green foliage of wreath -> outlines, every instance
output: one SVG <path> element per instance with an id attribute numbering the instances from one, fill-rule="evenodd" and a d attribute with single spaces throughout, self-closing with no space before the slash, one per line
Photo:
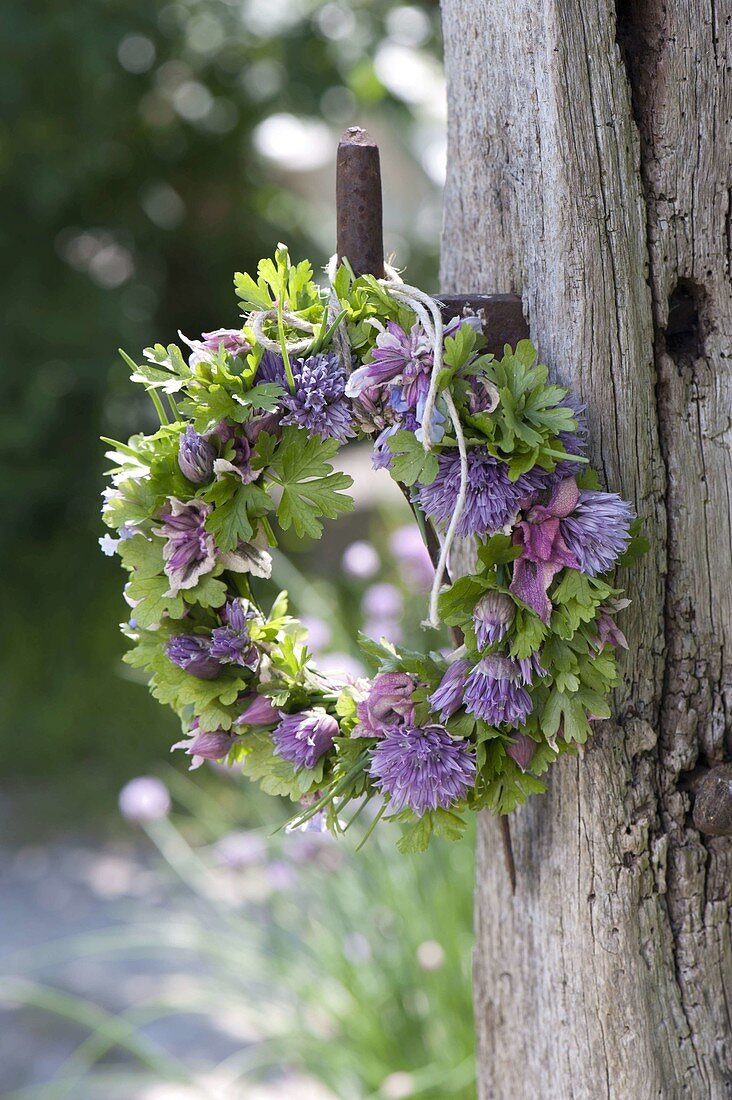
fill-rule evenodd
<path id="1" fill-rule="evenodd" d="M 617 683 L 616 648 L 626 644 L 614 616 L 627 603 L 613 581 L 616 565 L 628 566 L 646 548 L 629 504 L 604 491 L 587 463 L 584 406 L 552 381 L 528 340 L 506 348 L 501 360 L 487 353 L 477 319 L 463 317 L 440 332 L 428 332 L 422 317 L 371 275 L 357 278 L 343 262 L 327 291 L 316 284 L 307 260 L 294 266 L 283 246 L 251 276 L 237 274 L 234 282 L 245 320 L 241 330 L 219 330 L 179 345 L 149 347 L 141 364 L 122 356 L 157 408 L 161 427 L 153 434 L 109 443 L 112 465 L 102 518 L 115 533 L 100 540 L 106 553 L 118 553 L 127 574 L 129 664 L 146 672 L 153 695 L 178 713 L 194 767 L 207 758 L 239 765 L 268 792 L 297 802 L 296 824 L 319 822 L 337 832 L 347 828 L 345 808 L 377 800 L 373 826 L 383 814 L 406 825 L 399 848 L 421 851 L 433 834 L 460 837 L 466 809 L 507 814 L 543 787 L 548 765 L 587 740 L 595 720 L 610 717 L 608 694 Z M 324 523 L 352 510 L 351 479 L 332 465 L 340 448 L 352 438 L 374 437 L 374 460 L 407 490 L 419 529 L 442 541 L 457 509 L 459 534 L 474 544 L 475 566 L 439 591 L 439 617 L 461 639 L 456 650 L 420 653 L 362 637 L 359 644 L 375 668 L 372 681 L 322 673 L 307 649 L 305 629 L 288 612 L 285 592 L 266 611 L 261 598 L 280 530 L 319 539 Z M 430 383 L 437 397 L 429 425 L 423 422 Z M 467 492 L 461 512 L 458 499 L 462 479 Z M 459 424 L 450 418 L 449 393 Z M 467 451 L 460 462 L 458 434 Z"/>

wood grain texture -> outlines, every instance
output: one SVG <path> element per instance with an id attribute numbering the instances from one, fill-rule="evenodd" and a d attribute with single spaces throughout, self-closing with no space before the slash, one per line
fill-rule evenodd
<path id="1" fill-rule="evenodd" d="M 589 403 L 593 458 L 609 487 L 634 500 L 647 521 L 654 548 L 629 585 L 634 603 L 624 620 L 631 642 L 612 721 L 603 722 L 583 758 L 561 760 L 549 778 L 549 791 L 513 816 L 518 885 L 512 898 L 503 872 L 497 824 L 485 815 L 480 828 L 476 898 L 475 1000 L 481 1100 L 637 1100 L 732 1098 L 730 898 L 732 851 L 729 840 L 704 838 L 693 827 L 687 778 L 696 766 L 730 756 L 732 592 L 730 426 L 731 287 L 730 278 L 730 7 L 712 0 L 621 0 L 616 8 L 603 0 L 442 0 L 449 115 L 442 286 L 446 292 L 515 292 L 522 295 L 533 338 L 557 378 L 577 389 Z M 671 297 L 680 330 L 666 335 Z"/>

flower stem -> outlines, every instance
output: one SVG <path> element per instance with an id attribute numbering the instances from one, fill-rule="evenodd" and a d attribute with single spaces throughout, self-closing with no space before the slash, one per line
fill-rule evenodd
<path id="1" fill-rule="evenodd" d="M 151 387 L 146 390 L 153 403 L 160 419 L 161 426 L 169 425 L 170 421 L 158 394 L 154 388 Z"/>
<path id="2" fill-rule="evenodd" d="M 295 388 L 295 384 L 288 352 L 287 347 L 284 328 L 283 311 L 283 306 L 282 299 L 278 298 L 277 306 L 278 324 L 278 332 L 287 381 L 290 392 L 294 394 Z"/>

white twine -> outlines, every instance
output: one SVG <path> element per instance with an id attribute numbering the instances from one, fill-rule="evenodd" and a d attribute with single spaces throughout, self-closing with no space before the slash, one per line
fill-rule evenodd
<path id="1" fill-rule="evenodd" d="M 351 349 L 345 324 L 341 321 L 333 332 L 333 344 L 346 377 L 347 378 L 351 370 Z M 330 289 L 327 311 L 329 325 L 333 324 L 341 311 L 339 298 L 334 286 L 338 263 L 337 254 L 333 254 L 330 258 L 326 268 Z"/>
<path id="2" fill-rule="evenodd" d="M 385 277 L 379 281 L 394 299 L 411 309 L 423 325 L 433 351 L 433 364 L 422 420 L 422 441 L 425 452 L 430 452 L 433 446 L 432 421 L 437 397 L 439 376 L 443 365 L 443 350 L 444 328 L 440 307 L 434 299 L 420 289 L 403 282 L 397 270 L 385 263 Z M 467 449 L 458 413 L 451 394 L 447 390 L 443 395 L 457 441 L 460 458 L 460 479 L 459 490 L 453 513 L 442 543 L 429 600 L 429 617 L 425 625 L 439 629 L 438 602 L 449 560 L 450 553 L 465 506 L 468 477 Z M 285 310 L 281 318 L 291 328 L 309 333 L 311 337 L 300 340 L 285 340 L 287 353 L 297 356 L 305 353 L 311 345 L 316 326 Z M 282 350 L 280 342 L 269 337 L 263 331 L 264 322 L 278 319 L 277 310 L 271 310 L 251 313 L 249 321 L 259 344 L 267 350 L 278 352 Z M 333 334 L 333 343 L 346 375 L 351 371 L 351 351 L 345 326 L 340 322 Z M 330 325 L 334 322 L 340 311 L 340 302 L 334 287 L 338 258 L 334 253 L 326 267 L 330 288 L 327 311 Z"/>
<path id="3" fill-rule="evenodd" d="M 444 328 L 440 308 L 435 300 L 419 289 L 389 278 L 380 281 L 396 300 L 408 306 L 418 317 L 426 331 L 433 350 L 433 362 L 429 388 L 422 418 L 422 438 L 424 450 L 428 453 L 432 448 L 432 419 L 436 403 L 439 375 L 442 369 Z M 438 602 L 458 526 L 464 511 L 467 492 L 468 474 L 467 450 L 461 423 L 451 393 L 446 390 L 443 395 L 457 441 L 460 459 L 460 483 L 454 510 L 442 544 L 430 594 L 428 618 L 425 625 L 439 629 Z"/>
<path id="4" fill-rule="evenodd" d="M 249 321 L 258 344 L 267 350 L 281 353 L 282 345 L 279 340 L 272 339 L 264 333 L 263 325 L 268 321 L 277 321 L 279 317 L 277 309 L 272 309 L 264 311 L 254 311 L 249 316 Z M 315 325 L 288 311 L 282 311 L 282 319 L 291 328 L 301 331 L 310 333 L 310 337 L 299 340 L 285 340 L 285 346 L 288 353 L 297 356 L 305 353 L 312 343 L 312 337 L 316 330 Z"/>

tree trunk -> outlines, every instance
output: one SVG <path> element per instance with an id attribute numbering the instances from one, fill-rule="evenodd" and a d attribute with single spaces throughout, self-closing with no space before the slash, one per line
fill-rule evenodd
<path id="1" fill-rule="evenodd" d="M 558 379 L 576 389 L 589 404 L 593 460 L 609 488 L 636 502 L 653 548 L 629 583 L 633 604 L 623 619 L 631 645 L 615 700 L 615 720 L 600 723 L 584 755 L 560 760 L 548 777 L 549 791 L 511 817 L 517 872 L 517 892 L 512 896 L 501 858 L 497 823 L 485 814 L 480 825 L 476 898 L 475 1003 L 481 1100 L 634 1100 L 732 1097 L 730 901 L 732 841 L 705 838 L 692 826 L 689 787 L 694 768 L 730 757 L 732 603 L 730 423 L 732 331 L 730 146 L 732 13 L 717 0 L 619 0 L 617 8 L 602 0 L 442 0 L 449 107 L 449 145 L 442 280 L 444 291 L 522 293 L 534 343 Z"/>

